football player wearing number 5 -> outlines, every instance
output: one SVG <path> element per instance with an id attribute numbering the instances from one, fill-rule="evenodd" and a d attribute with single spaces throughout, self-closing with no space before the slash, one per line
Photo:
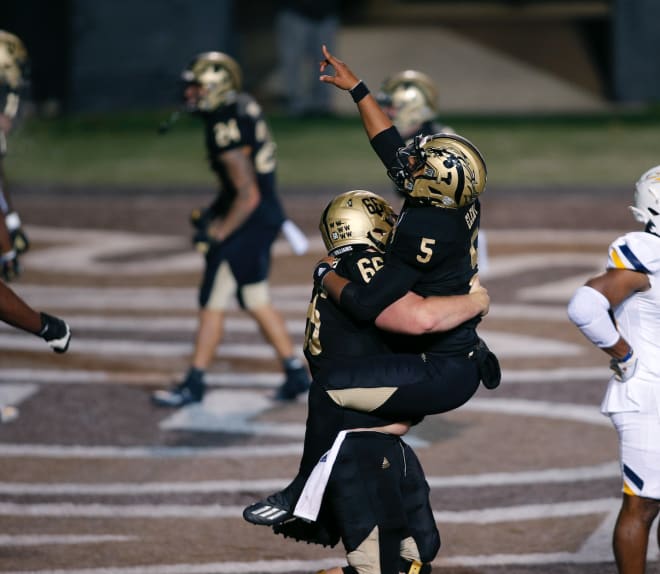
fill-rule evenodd
<path id="1" fill-rule="evenodd" d="M 186 109 L 202 118 L 209 163 L 219 182 L 219 192 L 210 205 L 194 214 L 193 223 L 196 230 L 193 240 L 195 246 L 205 255 L 205 267 L 199 291 L 199 323 L 190 367 L 182 383 L 169 390 L 159 390 L 152 395 L 153 401 L 160 406 L 178 407 L 202 400 L 205 389 L 204 374 L 214 358 L 216 349 L 223 337 L 224 313 L 231 299 L 236 294 L 240 306 L 256 320 L 262 333 L 274 349 L 282 364 L 286 377 L 275 397 L 281 400 L 291 400 L 309 389 L 309 377 L 301 359 L 294 353 L 294 347 L 283 318 L 270 301 L 268 281 L 272 245 L 286 219 L 284 212 L 276 193 L 275 180 L 276 161 L 274 144 L 260 106 L 250 95 L 241 91 L 241 71 L 236 61 L 226 54 L 218 52 L 207 52 L 197 55 L 182 73 Z"/>
<path id="2" fill-rule="evenodd" d="M 349 281 L 336 273 L 330 261 L 321 261 L 313 275 L 335 301 L 354 316 L 364 320 L 372 320 L 389 305 L 410 290 L 422 296 L 467 294 L 477 271 L 477 241 L 480 218 L 479 196 L 486 186 L 486 165 L 478 149 L 467 139 L 449 133 L 417 138 L 408 147 L 365 85 L 345 64 L 330 54 L 324 46 L 320 80 L 350 92 L 357 105 L 366 131 L 372 145 L 405 200 L 385 255 L 384 266 L 366 286 Z M 401 347 L 396 354 L 352 363 L 349 368 L 328 369 L 315 381 L 323 386 L 337 404 L 395 420 L 414 420 L 429 414 L 445 412 L 459 407 L 472 397 L 482 380 L 489 389 L 499 385 L 500 373 L 498 361 L 478 335 L 476 329 L 480 319 L 477 315 L 449 331 L 416 337 L 407 355 Z M 325 74 L 328 67 L 334 68 L 334 75 Z"/>

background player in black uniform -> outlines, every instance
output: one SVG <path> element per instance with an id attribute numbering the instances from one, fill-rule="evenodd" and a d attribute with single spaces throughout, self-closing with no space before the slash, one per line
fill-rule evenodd
<path id="1" fill-rule="evenodd" d="M 299 474 L 286 490 L 246 508 L 244 515 L 249 522 L 268 525 L 289 521 L 275 527 L 276 531 L 299 539 L 326 544 L 336 543 L 340 534 L 349 555 L 361 547 L 376 525 L 395 531 L 393 539 L 382 545 L 382 553 L 363 554 L 362 559 L 384 561 L 396 568 L 399 554 L 408 560 L 431 560 L 437 551 L 439 539 L 428 501 L 428 488 L 416 456 L 396 435 L 406 432 L 409 424 L 398 424 L 363 413 L 338 407 L 319 386 L 313 383 L 310 390 L 305 446 Z M 324 242 L 330 253 L 338 257 L 337 272 L 355 281 L 368 283 L 383 266 L 382 254 L 395 217 L 391 207 L 380 197 L 367 191 L 357 190 L 342 194 L 330 202 L 322 214 L 320 228 Z M 345 314 L 319 286 L 314 289 L 308 311 L 304 352 L 314 376 L 338 363 L 344 364 L 357 356 L 374 355 L 390 351 L 390 339 L 371 322 L 359 321 Z M 449 327 L 473 315 L 487 311 L 488 298 L 484 289 L 478 288 L 473 295 L 425 300 L 411 293 L 378 318 L 378 323 L 385 328 L 413 333 Z M 321 455 L 329 448 L 339 430 L 378 427 L 378 432 L 350 433 L 341 451 L 337 466 L 330 478 L 330 502 L 313 525 L 291 518 L 291 512 L 304 482 Z M 392 460 L 393 470 L 382 477 L 379 469 L 374 477 L 397 478 L 394 482 L 371 480 L 370 465 L 364 465 L 364 453 L 370 453 L 379 468 L 383 460 Z M 396 474 L 406 467 L 405 477 Z M 396 465 L 405 460 L 404 466 Z"/>
<path id="2" fill-rule="evenodd" d="M 7 184 L 4 167 L 4 158 L 7 152 L 7 140 L 18 113 L 22 92 L 25 86 L 25 77 L 28 57 L 27 52 L 21 40 L 12 33 L 0 29 L 0 216 L 0 270 L 5 281 L 11 281 L 19 274 L 20 270 L 18 256 L 28 249 L 29 244 L 26 236 L 22 229 L 20 217 L 13 207 Z"/>
<path id="3" fill-rule="evenodd" d="M 375 317 L 385 308 L 409 290 L 424 296 L 463 294 L 469 292 L 470 283 L 477 273 L 477 243 L 480 215 L 479 196 L 486 186 L 486 166 L 481 154 L 470 141 L 455 135 L 445 134 L 419 139 L 407 148 L 398 132 L 366 87 L 344 63 L 334 57 L 323 47 L 325 59 L 321 64 L 322 73 L 329 65 L 335 69 L 335 75 L 322 75 L 320 80 L 349 91 L 357 104 L 369 139 L 406 200 L 385 255 L 383 269 L 367 286 L 349 281 L 336 274 L 330 261 L 323 261 L 316 269 L 315 277 L 341 305 L 357 318 L 367 320 Z M 408 355 L 384 355 L 378 358 L 352 362 L 349 367 L 337 366 L 316 379 L 339 405 L 401 420 L 412 419 L 457 408 L 468 400 L 477 390 L 481 378 L 488 387 L 499 385 L 499 366 L 496 358 L 478 337 L 476 327 L 480 319 L 476 317 L 445 333 L 435 333 L 416 339 Z"/>
<path id="4" fill-rule="evenodd" d="M 452 128 L 438 120 L 438 90 L 435 83 L 428 75 L 416 70 L 402 70 L 390 76 L 384 80 L 376 97 L 379 104 L 388 116 L 407 144 L 411 142 L 416 135 L 430 135 L 438 133 L 456 133 Z"/>
<path id="5" fill-rule="evenodd" d="M 275 146 L 259 105 L 251 96 L 241 91 L 241 72 L 237 63 L 228 55 L 218 52 L 206 52 L 197 56 L 183 73 L 185 85 L 184 95 L 187 108 L 200 116 L 204 123 L 205 140 L 210 166 L 218 178 L 220 190 L 212 204 L 195 215 L 194 222 L 196 229 L 194 243 L 205 255 L 205 269 L 199 292 L 199 324 L 190 368 L 183 382 L 172 389 L 156 391 L 152 398 L 157 405 L 176 407 L 202 400 L 205 391 L 204 374 L 214 357 L 216 348 L 223 338 L 224 312 L 231 298 L 236 295 L 240 304 L 257 322 L 263 334 L 275 350 L 282 363 L 287 378 L 277 392 L 276 398 L 289 401 L 309 388 L 309 377 L 301 360 L 295 356 L 293 344 L 280 314 L 271 304 L 267 279 L 269 270 L 271 246 L 285 221 L 285 216 L 275 190 Z"/>

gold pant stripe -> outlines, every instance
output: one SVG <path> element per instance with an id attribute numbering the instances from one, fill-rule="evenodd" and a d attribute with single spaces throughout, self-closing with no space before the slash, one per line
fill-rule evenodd
<path id="1" fill-rule="evenodd" d="M 379 387 L 377 388 L 362 388 L 334 390 L 328 391 L 328 394 L 336 404 L 346 408 L 350 408 L 365 412 L 369 412 L 375 410 L 387 401 L 394 393 L 398 387 Z"/>

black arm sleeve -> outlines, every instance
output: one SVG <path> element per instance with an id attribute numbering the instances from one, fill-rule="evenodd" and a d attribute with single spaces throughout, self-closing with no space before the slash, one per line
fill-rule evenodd
<path id="1" fill-rule="evenodd" d="M 379 271 L 368 284 L 361 285 L 355 282 L 348 283 L 341 292 L 340 305 L 358 320 L 373 321 L 384 309 L 407 293 L 415 283 L 421 274 L 418 270 L 399 261 L 389 262 Z"/>
<path id="2" fill-rule="evenodd" d="M 374 150 L 386 168 L 389 169 L 395 163 L 397 150 L 406 145 L 395 126 L 391 127 L 378 133 L 370 142 Z"/>

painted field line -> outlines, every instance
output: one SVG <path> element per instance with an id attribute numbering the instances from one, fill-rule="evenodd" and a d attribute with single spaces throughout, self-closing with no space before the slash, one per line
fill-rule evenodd
<path id="1" fill-rule="evenodd" d="M 209 504 L 187 505 L 159 504 L 116 505 L 96 503 L 85 504 L 67 503 L 45 503 L 37 504 L 0 502 L 0 516 L 48 517 L 75 517 L 124 519 L 129 518 L 180 518 L 191 519 L 242 518 L 244 506 Z M 469 524 L 485 524 L 567 517 L 606 513 L 616 510 L 622 504 L 618 498 L 603 499 L 505 507 L 499 507 L 476 510 L 456 511 L 434 511 L 434 518 L 438 523 Z"/>
<path id="2" fill-rule="evenodd" d="M 209 447 L 166 447 L 162 446 L 146 447 L 81 446 L 43 445 L 21 444 L 23 445 L 0 444 L 0 456 L 18 458 L 92 459 L 155 459 L 200 457 L 207 458 L 223 458 L 234 459 L 291 456 L 302 455 L 302 441 L 293 443 L 251 446 Z"/>
<path id="3" fill-rule="evenodd" d="M 289 479 L 261 479 L 259 480 L 234 480 L 138 483 L 8 483 L 0 482 L 0 493 L 6 495 L 69 496 L 113 496 L 130 497 L 154 494 L 211 493 L 272 492 L 288 485 Z M 454 488 L 480 488 L 486 486 L 501 486 L 531 484 L 570 483 L 618 477 L 620 473 L 618 462 L 612 462 L 599 465 L 571 468 L 558 468 L 533 471 L 491 473 L 451 476 L 427 476 L 427 481 L 432 489 Z"/>

